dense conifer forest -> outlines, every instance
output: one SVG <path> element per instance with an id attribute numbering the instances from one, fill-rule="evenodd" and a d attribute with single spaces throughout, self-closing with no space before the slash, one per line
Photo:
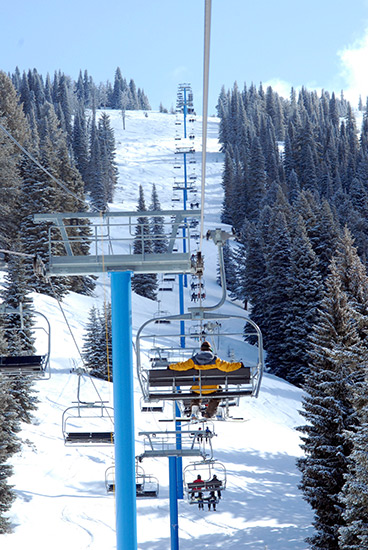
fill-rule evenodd
<path id="1" fill-rule="evenodd" d="M 86 211 L 88 207 L 96 211 L 105 211 L 113 199 L 117 178 L 117 168 L 115 160 L 115 140 L 108 114 L 96 115 L 97 108 L 120 109 L 123 119 L 127 110 L 150 110 L 149 102 L 144 92 L 132 79 L 128 82 L 117 67 L 113 84 L 108 83 L 96 85 L 87 71 L 80 73 L 77 82 L 59 71 L 45 78 L 35 69 L 21 73 L 17 68 L 11 76 L 0 71 L 0 206 L 2 217 L 0 232 L 0 250 L 14 253 L 1 252 L 0 256 L 5 262 L 6 275 L 1 296 L 2 305 L 8 309 L 18 310 L 21 304 L 23 325 L 20 338 L 20 319 L 18 315 L 0 316 L 0 350 L 2 355 L 26 355 L 34 352 L 31 329 L 33 323 L 32 304 L 28 294 L 32 291 L 45 293 L 60 299 L 70 291 L 90 295 L 95 285 L 93 277 L 55 278 L 52 284 L 35 274 L 29 257 L 36 255 L 45 262 L 48 254 L 48 223 L 34 224 L 32 215 L 45 212 Z M 9 523 L 5 516 L 15 498 L 8 481 L 12 469 L 8 459 L 19 450 L 20 442 L 16 436 L 21 421 L 32 422 L 32 412 L 37 408 L 37 398 L 31 382 L 26 376 L 7 379 L 0 374 L 0 533 L 8 532 Z M 106 377 L 107 358 L 103 355 L 103 367 L 95 373 L 93 369 L 93 348 L 86 355 L 86 364 L 97 376 Z M 80 221 L 69 231 L 75 235 L 89 236 L 89 222 Z M 99 312 L 96 318 L 100 323 L 100 344 L 106 355 L 106 341 L 105 320 Z M 108 328 L 110 311 L 107 306 L 106 321 Z M 79 253 L 88 254 L 88 244 Z M 91 324 L 95 318 L 91 312 Z"/>
<path id="2" fill-rule="evenodd" d="M 231 91 L 222 89 L 217 106 L 220 119 L 220 140 L 224 154 L 223 184 L 224 194 L 222 221 L 232 225 L 239 244 L 225 253 L 227 277 L 230 293 L 247 304 L 251 317 L 260 327 L 264 335 L 267 367 L 270 372 L 305 389 L 303 412 L 308 424 L 301 428 L 305 457 L 297 462 L 302 474 L 301 490 L 315 512 L 315 535 L 307 541 L 313 550 L 366 548 L 368 537 L 368 471 L 364 449 L 368 444 L 366 425 L 367 405 L 366 395 L 368 338 L 368 279 L 366 274 L 368 242 L 368 110 L 360 107 L 360 128 L 351 106 L 345 99 L 323 91 L 320 95 L 302 88 L 298 93 L 291 89 L 290 99 L 283 99 L 269 87 L 266 91 L 253 85 L 240 91 L 236 83 Z"/>

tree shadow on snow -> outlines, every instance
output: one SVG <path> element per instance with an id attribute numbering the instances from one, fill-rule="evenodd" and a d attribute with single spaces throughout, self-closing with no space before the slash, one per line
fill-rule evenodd
<path id="1" fill-rule="evenodd" d="M 249 452 L 239 454 L 239 461 L 234 463 L 234 453 L 218 452 L 215 457 L 227 467 L 227 486 L 216 512 L 201 511 L 184 501 L 179 501 L 179 533 L 181 550 L 189 550 L 226 547 L 227 550 L 237 550 L 241 548 L 250 548 L 256 550 L 304 550 L 308 547 L 304 541 L 313 531 L 311 524 L 313 513 L 297 488 L 300 476 L 295 464 L 295 458 L 285 454 L 267 454 L 261 455 Z M 170 547 L 170 540 L 166 538 L 155 541 L 139 543 L 140 550 L 159 550 Z M 169 507 L 155 505 L 139 509 L 139 514 L 155 513 L 159 518 L 166 514 L 169 525 Z"/>

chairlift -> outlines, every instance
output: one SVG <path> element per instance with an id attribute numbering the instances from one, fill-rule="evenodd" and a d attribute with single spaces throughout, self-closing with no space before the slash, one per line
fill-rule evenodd
<path id="1" fill-rule="evenodd" d="M 162 412 L 164 411 L 164 401 L 156 401 L 158 402 L 150 401 L 145 401 L 142 397 L 140 400 L 140 406 L 141 412 L 149 412 L 153 413 Z"/>
<path id="2" fill-rule="evenodd" d="M 145 474 L 145 473 L 141 465 L 136 465 L 136 497 L 150 498 L 155 498 L 158 496 L 159 488 L 159 483 L 158 478 L 150 474 Z"/>
<path id="3" fill-rule="evenodd" d="M 45 349 L 45 353 L 39 354 L 4 355 L 0 356 L 0 373 L 7 377 L 20 376 L 25 376 L 37 379 L 41 379 L 50 378 L 50 349 L 51 345 L 50 324 L 46 316 L 39 311 L 31 310 L 31 313 L 39 317 L 37 324 L 30 329 L 34 334 L 38 333 L 40 341 L 42 339 L 42 344 Z M 3 304 L 0 307 L 0 315 L 18 315 L 20 318 L 20 325 L 16 328 L 5 328 L 7 332 L 16 334 L 20 338 L 25 337 L 24 332 L 24 314 L 21 304 L 19 309 L 8 307 Z"/>
<path id="4" fill-rule="evenodd" d="M 209 403 L 205 416 L 210 417 L 216 414 L 220 402 L 233 402 L 236 398 L 245 396 L 258 397 L 264 369 L 262 333 L 257 325 L 244 314 L 223 314 L 217 311 L 226 299 L 226 283 L 223 250 L 223 246 L 230 235 L 219 228 L 207 232 L 207 239 L 211 238 L 218 245 L 222 296 L 220 302 L 213 306 L 202 306 L 189 308 L 189 312 L 167 317 L 171 324 L 170 329 L 160 336 L 160 347 L 165 355 L 166 342 L 170 342 L 170 360 L 167 352 L 167 363 L 154 369 L 150 356 L 144 358 L 142 342 L 151 342 L 151 346 L 144 346 L 148 350 L 158 340 L 157 333 L 146 333 L 152 320 L 146 321 L 137 332 L 135 344 L 137 373 L 143 396 L 146 401 L 171 400 L 184 402 L 189 400 Z M 246 356 L 237 356 L 236 365 L 229 365 L 226 361 L 215 366 L 191 364 L 179 364 L 184 360 L 172 355 L 172 351 L 180 349 L 181 353 L 187 352 L 186 360 L 194 355 L 193 346 L 189 345 L 190 339 L 190 327 L 199 324 L 215 327 L 220 357 L 225 355 L 223 350 L 230 349 L 234 344 L 248 347 Z M 254 345 L 244 344 L 244 324 L 250 327 L 249 335 L 254 339 Z"/>
<path id="5" fill-rule="evenodd" d="M 158 289 L 160 291 L 172 291 L 174 290 L 174 286 L 173 283 L 163 281 L 159 286 Z"/>
<path id="6" fill-rule="evenodd" d="M 226 489 L 226 470 L 223 464 L 214 459 L 210 459 L 191 463 L 184 468 L 183 473 L 183 480 L 184 490 L 187 500 L 191 504 L 196 504 L 208 501 L 212 496 L 216 504 L 222 496 L 222 492 Z M 197 481 L 199 475 L 202 481 Z"/>
<path id="7" fill-rule="evenodd" d="M 115 466 L 110 466 L 106 469 L 105 474 L 105 485 L 107 493 L 114 493 L 115 491 Z"/>
<path id="8" fill-rule="evenodd" d="M 203 459 L 208 458 L 212 458 L 212 445 L 211 441 L 213 434 L 206 440 L 202 438 L 203 432 L 193 427 L 188 429 L 144 432 L 139 432 L 138 436 L 143 436 L 144 452 L 138 457 L 140 461 L 144 458 L 151 457 L 190 457 L 201 456 Z M 180 445 L 177 444 L 180 437 Z"/>
<path id="9" fill-rule="evenodd" d="M 165 312 L 161 310 L 162 311 L 155 312 L 154 317 L 154 322 L 157 324 L 170 324 L 170 320 L 168 320 L 165 316 Z"/>
<path id="10" fill-rule="evenodd" d="M 136 341 L 137 365 L 138 377 L 145 401 L 156 400 L 210 399 L 206 386 L 216 386 L 217 390 L 212 396 L 217 398 L 234 400 L 237 396 L 258 396 L 263 372 L 263 355 L 261 334 L 258 327 L 250 320 L 242 315 L 228 315 L 203 311 L 205 308 L 196 308 L 196 312 L 201 309 L 202 319 L 192 318 L 191 314 L 182 314 L 169 316 L 165 318 L 171 322 L 171 329 L 169 333 L 164 333 L 165 341 L 172 341 L 171 347 L 161 346 L 161 353 L 170 352 L 170 357 L 162 366 L 150 360 L 149 356 L 147 361 L 141 348 L 142 341 L 149 342 L 155 341 L 159 335 L 145 332 L 152 320 L 147 321 L 138 331 Z M 183 353 L 188 360 L 198 349 L 198 345 L 187 345 L 193 336 L 204 339 L 202 332 L 206 324 L 210 323 L 217 328 L 212 336 L 220 343 L 219 349 L 224 348 L 236 338 L 242 341 L 245 321 L 253 327 L 257 345 L 251 347 L 254 357 L 251 361 L 240 358 L 237 360 L 247 364 L 231 372 L 225 372 L 215 368 L 203 370 L 192 368 L 188 370 L 176 370 L 168 366 L 183 360 Z M 186 321 L 184 331 L 180 327 L 182 319 Z M 181 342 L 184 337 L 185 343 L 185 349 L 181 349 Z M 195 396 L 193 392 L 193 386 L 197 386 Z M 207 329 L 205 333 L 206 339 L 210 333 Z M 178 353 L 175 357 L 175 350 L 180 351 L 180 358 Z M 237 320 L 238 327 L 234 326 Z M 153 349 L 152 345 L 147 349 Z"/>
<path id="11" fill-rule="evenodd" d="M 146 474 L 141 466 L 137 464 L 136 467 L 136 497 L 155 498 L 158 496 L 159 490 L 159 483 L 158 479 L 154 476 L 150 474 Z M 115 465 L 108 467 L 105 473 L 105 485 L 107 493 L 115 493 Z"/>
<path id="12" fill-rule="evenodd" d="M 175 282 L 176 278 L 176 275 L 174 274 L 170 274 L 168 273 L 163 275 L 163 281 L 166 282 Z"/>
<path id="13" fill-rule="evenodd" d="M 163 324 L 169 324 L 170 322 L 171 321 L 166 321 L 166 319 L 161 320 L 165 315 L 169 315 L 168 311 L 161 310 L 161 300 L 157 300 L 158 310 L 154 314 L 155 323 L 159 325 L 162 321 Z M 175 277 L 174 275 L 172 279 L 170 275 L 164 275 L 162 278 L 163 283 L 175 281 Z"/>
<path id="14" fill-rule="evenodd" d="M 178 145 L 176 145 L 175 154 L 184 154 L 195 153 L 195 147 L 194 149 L 193 145 L 184 145 L 184 144 L 180 146 Z"/>
<path id="15" fill-rule="evenodd" d="M 65 446 L 108 446 L 114 444 L 114 433 L 111 429 L 114 417 L 114 412 L 112 407 L 106 406 L 103 401 L 91 403 L 79 403 L 66 409 L 63 414 L 62 419 L 62 429 Z"/>

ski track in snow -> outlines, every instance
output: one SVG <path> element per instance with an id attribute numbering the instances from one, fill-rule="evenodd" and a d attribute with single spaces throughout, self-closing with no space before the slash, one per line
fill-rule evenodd
<path id="1" fill-rule="evenodd" d="M 181 550 L 225 549 L 278 550 L 306 550 L 305 538 L 311 535 L 312 512 L 296 488 L 301 479 L 294 460 L 301 455 L 299 435 L 294 428 L 305 423 L 300 414 L 302 391 L 273 376 L 266 375 L 258 399 L 243 399 L 235 414 L 245 421 L 214 423 L 217 435 L 213 441 L 214 456 L 227 468 L 227 486 L 216 512 L 199 511 L 195 505 L 179 500 L 179 533 Z M 11 481 L 18 496 L 9 514 L 14 530 L 13 534 L 2 535 L 1 546 L 4 550 L 18 550 L 30 545 L 37 550 L 64 550 L 68 548 L 82 550 L 116 550 L 114 497 L 105 493 L 105 471 L 114 462 L 111 448 L 64 447 L 61 420 L 63 411 L 77 400 L 77 376 L 69 371 L 80 363 L 77 351 L 55 300 L 49 297 L 34 294 L 35 307 L 47 316 L 52 326 L 51 363 L 52 379 L 36 382 L 40 402 L 35 424 L 23 426 L 21 436 L 26 442 L 20 452 L 11 459 L 15 473 Z M 139 184 L 143 186 L 147 207 L 150 203 L 152 184 L 155 183 L 162 209 L 172 210 L 172 186 L 174 179 L 175 116 L 151 112 L 145 117 L 143 112 L 127 112 L 125 132 L 119 111 L 108 111 L 115 134 L 119 175 L 113 210 L 136 210 Z M 168 459 L 144 459 L 142 465 L 146 473 L 159 477 L 160 491 L 158 499 L 137 499 L 138 549 L 143 550 L 167 550 L 170 546 Z M 219 227 L 222 198 L 221 176 L 223 168 L 223 159 L 217 139 L 218 119 L 210 118 L 208 128 L 208 150 L 206 170 L 205 231 Z M 108 300 L 110 294 L 108 276 L 98 278 L 94 298 L 70 294 L 64 299 L 63 306 L 80 348 L 91 305 L 101 308 L 105 295 Z M 135 410 L 136 454 L 142 453 L 143 445 L 138 431 L 164 429 L 158 419 L 171 417 L 171 405 L 167 403 L 163 414 L 140 413 L 140 385 L 134 380 Z M 217 247 L 212 243 L 204 241 L 206 306 L 219 302 L 221 291 L 216 283 Z M 157 312 L 158 304 L 132 294 L 133 332 Z M 171 292 L 160 292 L 160 310 L 178 313 L 178 284 Z M 245 361 L 255 354 L 253 349 L 240 340 L 231 343 L 236 355 Z M 200 170 L 201 120 L 195 124 L 196 172 L 199 182 Z M 96 379 L 95 383 L 102 398 L 112 404 L 111 384 Z M 90 381 L 86 379 L 82 386 L 83 399 L 98 399 Z M 226 302 L 221 310 L 226 313 L 241 311 L 238 304 Z M 186 307 L 191 305 L 189 292 L 185 295 Z M 184 466 L 190 462 L 183 459 Z"/>

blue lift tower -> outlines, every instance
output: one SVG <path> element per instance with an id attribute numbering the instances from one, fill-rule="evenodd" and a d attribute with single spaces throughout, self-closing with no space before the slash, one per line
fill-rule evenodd
<path id="1" fill-rule="evenodd" d="M 194 140 L 195 136 L 194 131 L 194 123 L 195 119 L 193 103 L 193 94 L 190 84 L 180 84 L 178 87 L 176 109 L 176 129 L 175 143 L 176 141 L 175 153 L 176 157 L 175 166 L 181 172 L 178 178 L 175 178 L 173 189 L 173 200 L 177 200 L 182 201 L 182 207 L 184 211 L 188 209 L 188 203 L 192 208 L 195 204 L 199 205 L 196 193 L 195 154 Z M 187 278 L 186 274 L 179 274 L 179 308 L 180 314 L 184 314 L 184 290 L 187 286 Z M 183 236 L 183 253 L 186 253 L 186 229 L 184 226 L 182 230 Z M 181 343 L 181 347 L 185 348 L 185 339 L 183 335 Z M 185 334 L 184 321 L 182 323 L 182 334 Z M 191 201 L 188 200 L 189 193 L 191 193 Z"/>
<path id="2" fill-rule="evenodd" d="M 173 200 L 181 203 L 183 211 L 187 211 L 188 205 L 192 208 L 200 203 L 196 195 L 195 152 L 194 141 L 195 137 L 194 128 L 195 117 L 193 103 L 193 94 L 190 84 L 184 83 L 178 85 L 176 108 L 175 163 L 174 167 L 180 171 L 179 176 L 175 178 L 173 188 Z M 177 506 L 177 499 L 183 499 L 182 457 L 178 456 L 170 458 L 170 470 L 176 469 L 176 477 L 171 474 L 170 481 L 171 517 L 175 518 Z M 179 288 L 179 314 L 185 314 L 184 288 L 188 288 L 187 274 L 178 274 Z M 182 252 L 186 253 L 187 230 L 184 224 L 182 231 Z M 180 435 L 181 421 L 176 421 L 177 439 L 177 449 L 181 449 L 181 439 Z M 180 322 L 182 336 L 180 340 L 181 347 L 185 349 L 185 321 Z M 175 403 L 175 416 L 180 417 L 180 411 Z M 176 492 L 171 485 L 171 480 L 175 480 Z M 176 548 L 172 538 L 172 550 Z M 197 222 L 194 218 L 192 224 Z M 191 200 L 188 199 L 191 194 Z"/>
<path id="3" fill-rule="evenodd" d="M 137 273 L 188 273 L 197 274 L 196 263 L 190 250 L 190 242 L 188 237 L 186 244 L 186 253 L 175 252 L 175 241 L 180 238 L 179 231 L 190 217 L 198 217 L 199 212 L 168 211 L 146 212 L 105 212 L 101 213 L 81 212 L 38 214 L 33 217 L 35 222 L 49 225 L 49 255 L 46 272 L 49 277 L 95 274 L 109 272 L 111 279 L 112 332 L 114 376 L 113 384 L 114 406 L 115 481 L 116 517 L 116 550 L 137 550 L 137 543 L 134 429 L 132 324 L 131 295 L 131 275 Z M 155 235 L 157 239 L 167 238 L 169 242 L 167 253 L 146 253 L 145 239 L 153 237 L 145 235 L 144 226 L 147 222 L 140 222 L 141 217 L 163 216 L 166 220 L 162 235 Z M 120 253 L 124 250 L 132 250 L 132 240 L 135 233 L 134 228 L 140 231 L 142 241 L 141 254 Z M 88 219 L 90 223 L 90 234 L 86 236 L 85 229 Z M 81 255 L 87 244 L 89 248 L 89 255 Z M 177 537 L 177 520 L 171 533 Z M 170 475 L 175 479 L 175 472 L 171 471 Z"/>

